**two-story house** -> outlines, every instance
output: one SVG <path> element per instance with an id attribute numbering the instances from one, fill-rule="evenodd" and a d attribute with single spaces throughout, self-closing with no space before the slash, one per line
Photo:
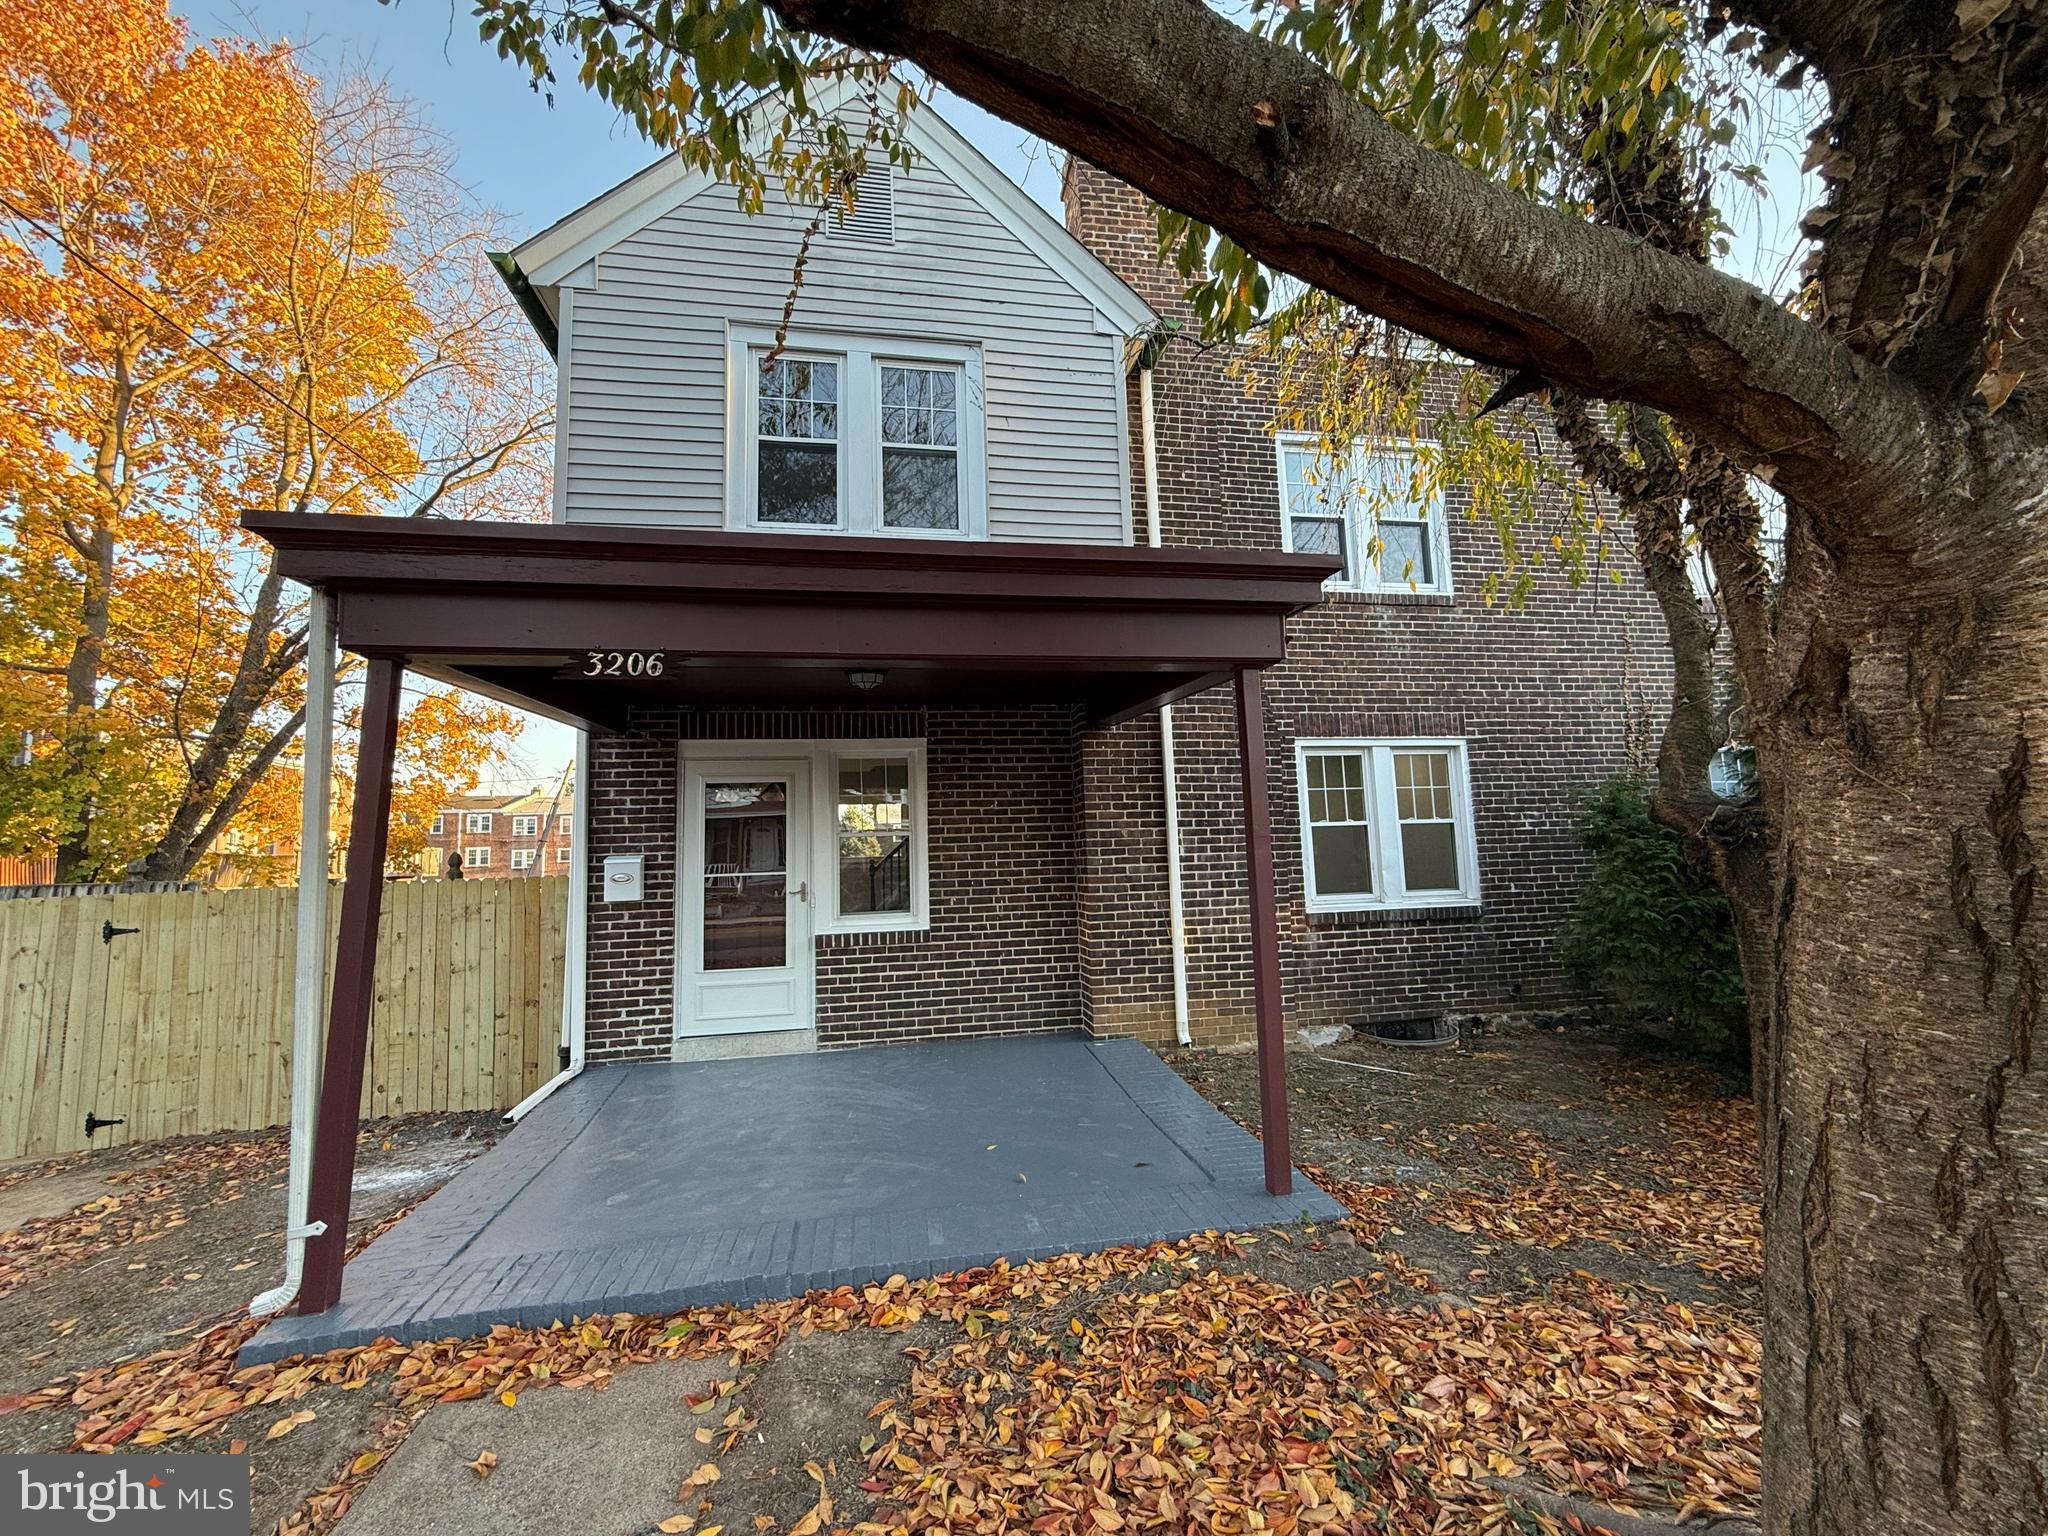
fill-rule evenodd
<path id="1" fill-rule="evenodd" d="M 1385 526 L 1404 579 L 1367 569 L 1362 530 L 1327 527 L 1300 456 L 1212 353 L 1163 340 L 1180 303 L 1134 194 L 1082 167 L 1071 173 L 1065 222 L 1026 196 L 932 110 L 905 125 L 915 165 L 871 172 L 851 217 L 826 219 L 793 286 L 809 212 L 776 203 L 744 215 L 728 188 L 668 158 L 498 259 L 559 369 L 554 522 L 548 526 L 251 514 L 286 575 L 314 588 L 313 622 L 364 659 L 363 746 L 340 921 L 311 1214 L 343 1228 L 373 971 L 386 788 L 402 674 L 413 670 L 577 726 L 564 1077 L 596 1062 L 691 1061 L 877 1043 L 1058 1031 L 1259 1048 L 1265 1188 L 1289 1191 L 1284 1027 L 1554 1001 L 1561 983 L 1545 944 L 1576 877 L 1565 795 L 1621 767 L 1632 667 L 1654 671 L 1652 611 L 1638 593 L 1543 588 L 1524 614 L 1492 615 L 1475 599 L 1491 534 L 1459 520 L 1454 499 Z M 302 1308 L 318 1312 L 339 1294 L 339 1245 L 319 1237 Z"/>

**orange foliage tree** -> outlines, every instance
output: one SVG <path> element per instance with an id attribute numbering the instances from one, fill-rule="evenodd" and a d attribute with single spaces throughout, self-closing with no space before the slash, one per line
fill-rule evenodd
<path id="1" fill-rule="evenodd" d="M 7 521 L 0 559 L 0 850 L 57 850 L 60 880 L 104 877 L 137 867 L 150 878 L 186 878 L 228 842 L 279 843 L 295 832 L 289 752 L 303 722 L 304 600 L 238 526 L 244 509 L 414 515 L 537 516 L 546 503 L 549 412 L 531 343 L 485 261 L 491 219 L 456 182 L 447 150 L 406 102 L 367 76 L 316 82 L 286 49 L 233 40 L 195 46 L 161 0 L 0 0 L 0 499 Z M 462 790 L 517 726 L 508 711 L 459 696 L 415 698 L 416 796 Z"/>

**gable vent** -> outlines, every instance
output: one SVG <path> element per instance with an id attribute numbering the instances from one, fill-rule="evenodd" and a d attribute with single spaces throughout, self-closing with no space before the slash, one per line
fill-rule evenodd
<path id="1" fill-rule="evenodd" d="M 893 245 L 895 232 L 894 211 L 895 180 L 890 165 L 885 164 L 868 169 L 855 182 L 855 207 L 851 213 L 836 209 L 828 221 L 829 237 L 836 243 L 879 245 Z"/>

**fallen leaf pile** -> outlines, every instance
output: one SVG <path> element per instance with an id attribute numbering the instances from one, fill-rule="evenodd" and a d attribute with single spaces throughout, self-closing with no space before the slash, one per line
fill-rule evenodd
<path id="1" fill-rule="evenodd" d="M 1369 1242 L 1387 1225 L 1418 1218 L 1487 1241 L 1555 1248 L 1574 1242 L 1595 1242 L 1659 1263 L 1686 1263 L 1731 1280 L 1755 1281 L 1761 1276 L 1762 1252 L 1755 1111 L 1750 1099 L 1702 1096 L 1697 1073 L 1646 1062 L 1621 1062 L 1605 1073 L 1609 1099 L 1653 1102 L 1662 1113 L 1663 1133 L 1655 1139 L 1562 1151 L 1538 1130 L 1479 1121 L 1437 1121 L 1402 1132 L 1391 1122 L 1353 1125 L 1351 1135 L 1372 1140 L 1371 1161 L 1383 1161 L 1386 1144 L 1451 1174 L 1400 1185 L 1366 1185 L 1325 1169 L 1309 1170 L 1326 1189 L 1350 1206 Z M 1609 1117 L 1589 1110 L 1589 1127 L 1610 1123 Z"/>
<path id="2" fill-rule="evenodd" d="M 1591 1281 L 1539 1301 L 1479 1307 L 1395 1307 L 1355 1280 L 1306 1296 L 1252 1277 L 1212 1271 L 1159 1291 L 1119 1292 L 1055 1337 L 1021 1322 L 938 1351 L 915 1371 L 908 1399 L 881 1412 L 865 1485 L 885 1506 L 862 1531 L 1484 1531 L 1516 1529 L 1506 1495 L 1478 1480 L 1526 1475 L 1618 1505 L 1639 1501 L 1707 1512 L 1746 1508 L 1757 1491 L 1757 1338 L 1724 1319 L 1708 1326 L 1680 1306 L 1647 1316 Z"/>
<path id="3" fill-rule="evenodd" d="M 110 1172 L 107 1193 L 64 1215 L 34 1219 L 0 1234 L 0 1296 L 69 1263 L 121 1246 L 147 1243 L 186 1223 L 192 1205 L 225 1203 L 243 1198 L 250 1180 L 272 1172 L 281 1159 L 281 1140 L 273 1137 L 243 1141 L 213 1141 L 176 1146 L 147 1165 Z M 56 1166 L 67 1166 L 83 1159 L 81 1155 Z"/>
<path id="4" fill-rule="evenodd" d="M 1754 1280 L 1761 1276 L 1762 1244 L 1753 1141 L 1731 1155 L 1725 1143 L 1684 1139 L 1670 1145 L 1620 1148 L 1616 1156 L 1649 1177 L 1640 1181 L 1618 1179 L 1601 1168 L 1558 1157 L 1538 1133 L 1524 1128 L 1501 1134 L 1491 1127 L 1469 1127 L 1473 1132 L 1491 1132 L 1511 1149 L 1497 1160 L 1522 1174 L 1503 1186 L 1484 1187 L 1474 1182 L 1434 1187 L 1424 1217 L 1458 1232 L 1482 1234 L 1494 1240 L 1557 1247 L 1573 1241 L 1594 1241 L 1661 1261 L 1687 1262 L 1711 1273 Z"/>
<path id="5" fill-rule="evenodd" d="M 728 1356 L 736 1369 L 761 1362 L 790 1334 L 951 1320 L 963 1336 L 919 1365 L 908 1398 L 878 1410 L 864 1482 L 879 1510 L 861 1532 L 1023 1530 L 1515 1531 L 1561 1530 L 1479 1479 L 1522 1475 L 1609 1502 L 1711 1510 L 1747 1508 L 1757 1488 L 1757 1338 L 1734 1318 L 1645 1306 L 1584 1277 L 1542 1299 L 1457 1306 L 1389 1291 L 1377 1274 L 1304 1294 L 1241 1273 L 1247 1240 L 1212 1234 L 1186 1242 L 829 1291 L 749 1308 L 703 1308 L 672 1317 L 597 1317 L 546 1329 L 497 1328 L 483 1338 L 405 1346 L 389 1342 L 236 1371 L 233 1353 L 256 1326 L 244 1318 L 171 1351 L 74 1378 L 21 1405 L 74 1409 L 79 1449 L 194 1438 L 245 1407 L 276 1404 L 275 1436 L 306 1422 L 293 1406 L 317 1387 L 387 1384 L 399 1417 L 281 1529 L 289 1536 L 327 1531 L 417 1418 L 434 1404 L 548 1388 L 601 1389 L 616 1371 L 659 1358 Z M 726 1516 L 693 1510 L 675 1526 L 702 1535 Z M 715 1420 L 725 1417 L 722 1382 L 705 1396 Z M 831 1528 L 823 1484 L 813 1532 Z M 717 1501 L 710 1483 L 687 1492 Z"/>

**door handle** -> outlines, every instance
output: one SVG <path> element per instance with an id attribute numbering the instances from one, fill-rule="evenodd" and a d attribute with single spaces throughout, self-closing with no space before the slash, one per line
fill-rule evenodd
<path id="1" fill-rule="evenodd" d="M 797 889 L 796 894 L 799 900 L 807 904 L 809 900 L 808 889 L 808 881 L 800 883 Z"/>

